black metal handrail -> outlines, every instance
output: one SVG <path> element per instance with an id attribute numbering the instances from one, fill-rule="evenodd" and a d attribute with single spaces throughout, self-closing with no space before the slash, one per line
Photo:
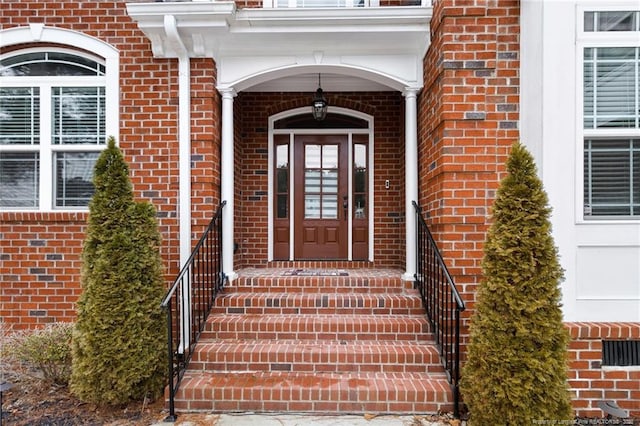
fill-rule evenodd
<path id="1" fill-rule="evenodd" d="M 445 370 L 452 388 L 454 403 L 454 417 L 459 418 L 460 341 L 461 312 L 465 310 L 465 305 L 445 264 L 443 259 L 422 215 L 420 206 L 412 200 L 416 215 L 416 240 L 417 244 L 416 271 L 414 285 L 419 291 L 435 336 Z"/>
<path id="2" fill-rule="evenodd" d="M 168 340 L 169 408 L 169 415 L 165 421 L 176 421 L 175 404 L 175 396 L 193 353 L 193 349 L 201 334 L 216 296 L 223 287 L 226 277 L 222 269 L 222 210 L 227 201 L 222 201 L 218 208 L 216 213 L 193 250 L 189 258 L 163 300 L 161 306 L 166 311 L 168 328 Z"/>

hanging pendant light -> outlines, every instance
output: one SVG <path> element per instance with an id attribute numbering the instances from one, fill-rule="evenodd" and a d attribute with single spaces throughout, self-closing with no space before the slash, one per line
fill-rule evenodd
<path id="1" fill-rule="evenodd" d="M 318 88 L 315 93 L 312 103 L 312 114 L 315 120 L 320 121 L 324 120 L 326 116 L 328 107 L 328 103 L 323 93 L 321 86 L 320 73 L 318 76 Z"/>

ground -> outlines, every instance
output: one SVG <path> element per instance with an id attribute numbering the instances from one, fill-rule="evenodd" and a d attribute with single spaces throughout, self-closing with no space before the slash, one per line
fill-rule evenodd
<path id="1" fill-rule="evenodd" d="M 4 381 L 11 383 L 12 388 L 4 392 L 2 396 L 2 425 L 10 426 L 38 426 L 113 425 L 149 425 L 163 419 L 165 415 L 162 401 L 149 404 L 135 403 L 119 408 L 101 408 L 79 401 L 70 394 L 66 388 L 47 384 L 37 377 L 32 377 L 19 370 L 4 372 Z"/>

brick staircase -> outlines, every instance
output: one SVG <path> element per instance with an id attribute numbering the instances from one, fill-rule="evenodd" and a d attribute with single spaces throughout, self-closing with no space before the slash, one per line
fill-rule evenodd
<path id="1" fill-rule="evenodd" d="M 229 412 L 233 411 L 341 413 L 431 413 L 452 411 L 451 391 L 441 364 L 418 293 L 406 282 L 401 281 L 401 271 L 370 269 L 348 269 L 348 276 L 291 276 L 288 269 L 251 269 L 240 271 L 240 276 L 217 299 L 176 397 L 176 410 L 181 411 Z"/>

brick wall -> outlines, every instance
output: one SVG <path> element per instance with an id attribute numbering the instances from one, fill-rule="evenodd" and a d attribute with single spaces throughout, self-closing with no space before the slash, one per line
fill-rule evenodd
<path id="1" fill-rule="evenodd" d="M 481 264 L 483 245 L 490 218 L 490 211 L 510 147 L 519 137 L 518 126 L 519 112 L 519 2 L 514 0 L 489 1 L 483 0 L 438 0 L 434 5 L 431 32 L 432 41 L 424 61 L 425 85 L 419 97 L 419 162 L 420 202 L 450 270 L 469 307 L 472 308 L 476 289 L 481 277 Z"/>
<path id="2" fill-rule="evenodd" d="M 267 236 L 268 120 L 270 115 L 291 109 L 310 105 L 311 93 L 256 93 L 248 92 L 240 94 L 234 103 L 236 107 L 236 185 L 240 188 L 236 200 L 236 239 L 240 246 L 236 259 L 236 267 L 266 265 L 268 247 Z M 325 93 L 331 105 L 357 110 L 374 116 L 375 124 L 375 181 L 375 214 L 374 257 L 376 265 L 400 268 L 404 267 L 404 135 L 403 131 L 404 115 L 404 101 L 401 94 L 393 92 L 371 93 L 341 93 L 337 94 Z M 385 189 L 384 182 L 388 178 L 392 185 L 390 190 Z"/>
<path id="3" fill-rule="evenodd" d="M 630 410 L 630 417 L 640 417 L 640 367 L 602 367 L 602 340 L 617 340 L 640 339 L 640 324 L 626 323 L 566 323 L 572 338 L 569 353 L 570 368 L 569 377 L 569 384 L 573 394 L 573 406 L 578 416 L 587 417 L 603 417 L 603 412 L 597 407 L 597 402 L 601 400 L 612 400 L 617 402 L 622 409 Z"/>
<path id="4" fill-rule="evenodd" d="M 130 173 L 136 199 L 152 201 L 158 211 L 158 218 L 163 240 L 162 253 L 168 282 L 176 276 L 179 256 L 178 199 L 178 138 L 177 133 L 178 65 L 175 59 L 153 59 L 149 41 L 127 15 L 124 1 L 89 1 L 0 0 L 0 27 L 4 29 L 36 23 L 79 31 L 107 42 L 120 51 L 120 146 L 130 166 Z M 0 212 L 0 259 L 3 265 L 0 280 L 0 318 L 12 327 L 23 328 L 54 321 L 69 321 L 75 318 L 75 301 L 80 291 L 80 255 L 87 213 L 33 213 Z M 209 58 L 192 61 L 193 202 L 194 237 L 198 238 L 219 199 L 219 99 L 215 89 L 215 64 Z M 12 46 L 1 51 L 5 53 L 25 46 Z"/>

